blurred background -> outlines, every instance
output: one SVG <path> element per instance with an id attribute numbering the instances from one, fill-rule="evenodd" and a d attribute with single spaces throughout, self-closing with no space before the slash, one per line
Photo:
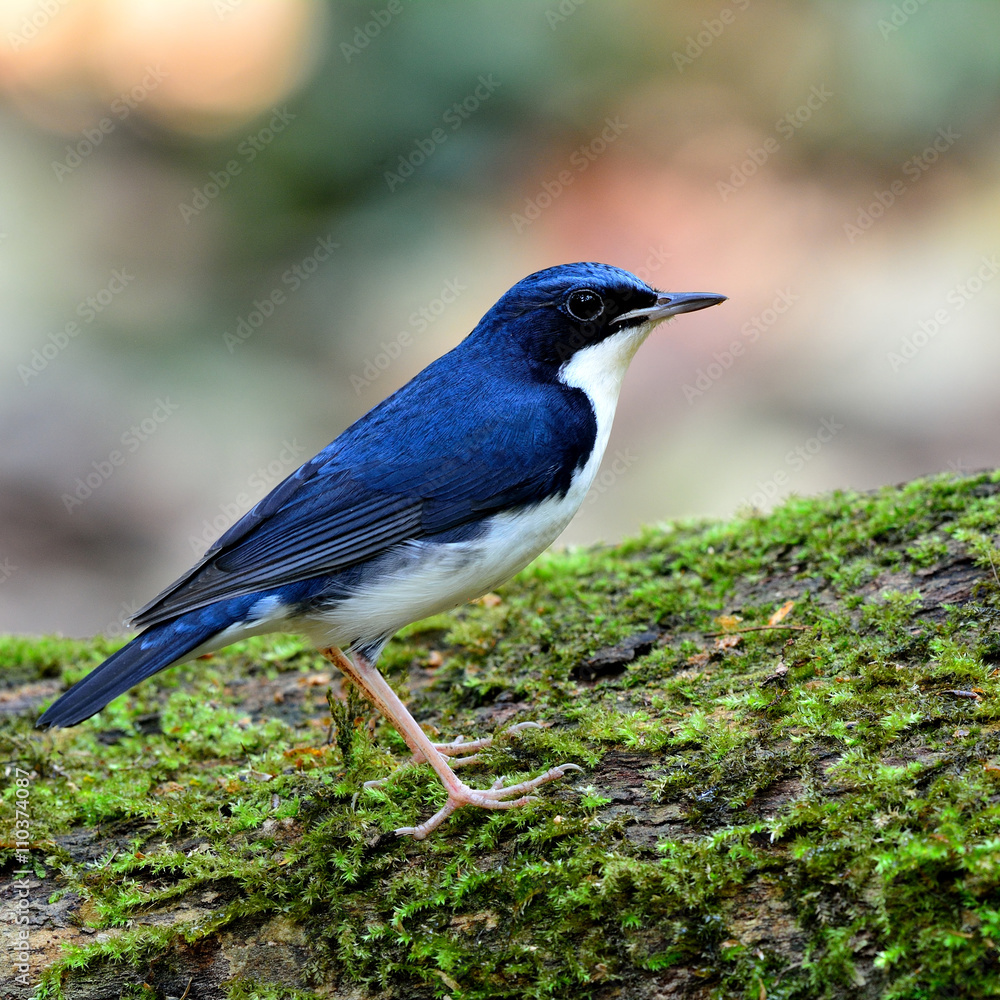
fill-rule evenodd
<path id="1" fill-rule="evenodd" d="M 278 0 L 3 0 L 0 8 L 0 629 L 26 632 L 121 633 L 121 620 L 188 567 L 242 512 L 356 418 L 463 337 L 504 290 L 529 272 L 561 262 L 596 259 L 629 268 L 663 290 L 725 292 L 729 302 L 658 329 L 628 374 L 603 473 L 562 544 L 614 541 L 647 523 L 684 515 L 722 515 L 836 487 L 867 488 L 931 472 L 1000 465 L 1000 279 L 1000 19 L 992 2 L 727 0 L 723 3 L 557 0 L 504 3 Z"/>

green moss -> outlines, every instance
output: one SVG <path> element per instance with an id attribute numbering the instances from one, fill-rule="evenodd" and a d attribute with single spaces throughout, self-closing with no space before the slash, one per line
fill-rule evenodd
<path id="1" fill-rule="evenodd" d="M 243 925 L 279 917 L 309 929 L 309 963 L 298 986 L 309 988 L 335 978 L 400 995 L 484 997 L 596 996 L 680 968 L 722 997 L 923 997 L 1000 995 L 1000 746 L 1000 584 L 993 535 L 1000 516 L 1000 475 L 931 478 L 873 494 L 794 498 L 771 514 L 650 529 L 620 547 L 547 553 L 502 591 L 501 604 L 480 604 L 411 627 L 388 648 L 383 667 L 431 732 L 474 734 L 533 717 L 546 725 L 499 742 L 485 754 L 487 771 L 520 778 L 567 760 L 591 772 L 541 791 L 538 802 L 506 812 L 461 811 L 437 834 L 420 844 L 383 835 L 428 816 L 445 797 L 426 767 L 398 767 L 406 749 L 391 729 L 355 705 L 326 704 L 328 665 L 298 639 L 254 640 L 151 679 L 75 730 L 36 733 L 27 714 L 2 722 L 3 754 L 30 773 L 33 859 L 84 901 L 79 918 L 109 934 L 98 942 L 71 948 L 47 974 L 40 994 L 55 996 L 76 971 L 110 963 L 143 972 L 154 958 Z M 0 642 L 0 662 L 18 684 L 61 674 L 67 684 L 98 662 L 113 644 L 10 639 Z M 572 679 L 573 668 L 600 649 L 654 628 L 661 640 L 618 674 L 587 685 Z M 953 566 L 976 568 L 956 607 L 927 596 L 927 573 Z M 793 929 L 782 947 L 748 928 L 744 909 L 764 898 Z M 214 900 L 199 917 L 163 928 L 142 923 L 197 890 Z M 247 679 L 303 692 L 293 712 L 284 704 L 246 711 Z M 68 833 L 98 827 L 105 852 L 91 861 L 74 851 Z M 229 987 L 232 997 L 310 996 L 237 978 Z M 740 616 L 735 646 L 713 635 L 734 627 L 721 615 Z M 789 597 L 795 606 L 777 629 L 767 622 Z M 380 789 L 363 790 L 365 780 L 392 775 Z M 16 788 L 3 796 L 8 823 Z M 429 669 L 431 649 L 444 661 Z"/>

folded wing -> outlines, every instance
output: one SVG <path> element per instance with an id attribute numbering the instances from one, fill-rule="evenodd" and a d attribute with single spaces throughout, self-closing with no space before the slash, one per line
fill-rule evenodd
<path id="1" fill-rule="evenodd" d="M 480 393 L 464 393 L 463 413 L 443 414 L 433 379 L 419 377 L 368 414 L 279 485 L 221 537 L 199 563 L 135 615 L 133 624 L 145 628 L 222 599 L 255 593 L 310 578 L 332 574 L 382 554 L 397 544 L 460 528 L 496 512 L 536 502 L 542 497 L 567 490 L 572 470 L 586 459 L 592 445 L 595 426 L 590 402 L 577 390 L 560 391 L 544 385 L 503 400 Z"/>

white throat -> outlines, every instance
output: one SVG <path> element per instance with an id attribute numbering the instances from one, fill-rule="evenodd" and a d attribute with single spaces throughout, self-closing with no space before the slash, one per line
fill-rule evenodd
<path id="1" fill-rule="evenodd" d="M 606 449 L 624 376 L 635 353 L 657 323 L 647 322 L 639 326 L 627 328 L 575 353 L 559 370 L 559 379 L 566 385 L 579 388 L 587 394 L 595 413 L 597 432 L 593 451 L 585 467 L 573 484 L 585 493 L 589 489 Z"/>

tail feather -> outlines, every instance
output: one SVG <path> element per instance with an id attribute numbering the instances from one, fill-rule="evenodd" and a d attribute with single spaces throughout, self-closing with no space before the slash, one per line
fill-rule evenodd
<path id="1" fill-rule="evenodd" d="M 207 616 L 189 616 L 152 627 L 116 652 L 71 688 L 46 710 L 36 723 L 37 728 L 55 728 L 72 726 L 97 713 L 116 697 L 144 679 L 187 658 L 190 653 L 220 630 L 219 623 L 206 620 Z"/>

